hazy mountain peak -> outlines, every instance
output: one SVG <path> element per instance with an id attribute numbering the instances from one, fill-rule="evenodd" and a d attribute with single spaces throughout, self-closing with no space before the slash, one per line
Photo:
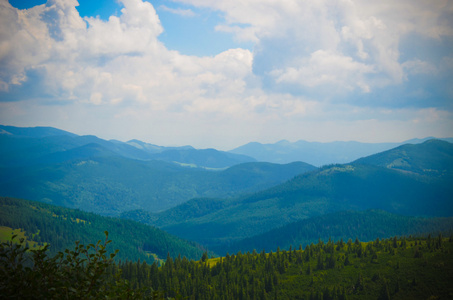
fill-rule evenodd
<path id="1" fill-rule="evenodd" d="M 35 127 L 20 127 L 0 125 L 0 134 L 6 134 L 14 136 L 22 137 L 39 138 L 53 136 L 65 135 L 72 136 L 77 136 L 77 135 L 66 131 L 51 127 L 43 127 L 39 126 Z"/>
<path id="2" fill-rule="evenodd" d="M 285 139 L 281 140 L 274 144 L 281 145 L 291 145 L 292 143 Z"/>
<path id="3" fill-rule="evenodd" d="M 356 160 L 354 163 L 374 165 L 387 168 L 427 175 L 442 176 L 453 170 L 453 144 L 437 139 L 429 139 L 422 143 L 416 144 L 405 144 L 389 150 Z"/>
<path id="4" fill-rule="evenodd" d="M 233 153 L 246 155 L 254 158 L 258 161 L 277 163 L 287 163 L 295 161 L 302 161 L 319 167 L 319 166 L 336 163 L 348 163 L 361 158 L 394 148 L 409 142 L 416 144 L 424 142 L 431 138 L 414 139 L 401 143 L 365 143 L 354 141 L 339 141 L 322 143 L 320 142 L 310 142 L 303 140 L 299 140 L 293 143 L 286 140 L 282 140 L 273 144 L 261 144 L 257 142 L 252 142 L 236 148 L 229 152 Z M 453 142 L 453 138 L 445 138 L 446 141 Z"/>
<path id="5" fill-rule="evenodd" d="M 7 135 L 11 135 L 13 134 L 3 129 L 0 129 L 0 134 L 4 135 L 2 134 Z"/>

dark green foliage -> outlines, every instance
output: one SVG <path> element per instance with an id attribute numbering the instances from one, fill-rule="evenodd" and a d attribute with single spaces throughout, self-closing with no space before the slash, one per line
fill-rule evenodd
<path id="1" fill-rule="evenodd" d="M 180 257 L 173 259 L 169 257 L 160 269 L 156 264 L 148 265 L 127 262 L 119 265 L 123 272 L 123 277 L 137 287 L 151 287 L 169 297 L 180 297 L 190 299 L 278 299 L 429 299 L 447 299 L 453 292 L 451 281 L 453 277 L 453 258 L 451 254 L 453 244 L 446 239 L 406 238 L 396 238 L 397 248 L 394 248 L 394 238 L 365 243 L 358 240 L 347 244 L 340 242 L 319 242 L 308 247 L 305 251 L 299 250 L 288 251 L 279 249 L 268 254 L 254 252 L 240 253 L 210 260 L 190 261 Z M 425 255 L 423 260 L 413 258 L 415 247 Z M 309 257 L 308 261 L 293 259 L 298 256 Z M 442 249 L 439 245 L 442 240 Z"/>
<path id="2" fill-rule="evenodd" d="M 251 237 L 296 221 L 339 211 L 354 210 L 381 209 L 395 214 L 416 216 L 447 217 L 453 215 L 453 188 L 451 176 L 439 177 L 414 174 L 371 165 L 333 165 L 300 175 L 276 187 L 245 197 L 227 201 L 222 209 L 176 223 L 172 222 L 164 224 L 159 221 L 154 221 L 163 229 L 173 234 L 197 241 L 210 247 L 222 247 L 226 244 L 238 241 L 245 238 Z"/>
<path id="3" fill-rule="evenodd" d="M 453 232 L 453 218 L 428 218 L 404 216 L 393 214 L 378 210 L 368 210 L 366 211 L 352 211 L 332 213 L 295 222 L 260 235 L 252 237 L 226 247 L 215 248 L 216 253 L 221 254 L 228 252 L 245 251 L 249 251 L 256 249 L 275 250 L 278 244 L 281 248 L 289 249 L 290 245 L 298 244 L 307 245 L 320 239 L 326 240 L 330 238 L 336 241 L 343 239 L 346 240 L 350 237 L 355 236 L 364 241 L 370 241 L 380 238 L 388 238 L 393 236 L 412 235 L 419 235 L 431 232 Z"/>
<path id="4" fill-rule="evenodd" d="M 85 246 L 77 242 L 74 250 L 65 250 L 52 257 L 47 256 L 47 246 L 40 250 L 27 251 L 23 239 L 18 245 L 12 241 L 0 244 L 0 299 L 163 299 L 167 297 L 179 299 L 448 299 L 453 292 L 451 281 L 453 277 L 453 243 L 440 235 L 435 238 L 396 238 L 396 247 L 395 238 L 366 243 L 358 241 L 345 243 L 328 241 L 310 245 L 305 251 L 299 250 L 288 251 L 279 249 L 274 253 L 241 253 L 208 260 L 206 252 L 200 262 L 179 257 L 173 258 L 169 255 L 161 267 L 154 263 L 124 261 L 116 264 L 113 259 L 116 253 L 108 254 L 106 248 L 108 240 Z M 415 250 L 424 252 L 423 259 L 413 258 Z M 346 257 L 350 259 L 350 264 L 342 264 Z M 311 257 L 306 261 L 295 257 Z M 372 253 L 378 255 L 373 260 Z M 331 260 L 339 263 L 332 264 Z"/>
<path id="5" fill-rule="evenodd" d="M 143 295 L 140 290 L 133 290 L 127 281 L 121 278 L 114 264 L 113 260 L 117 252 L 108 254 L 106 248 L 109 243 L 107 231 L 105 242 L 99 241 L 95 244 L 84 245 L 77 242 L 73 251 L 68 249 L 52 257 L 47 256 L 48 245 L 38 250 L 29 250 L 24 244 L 23 238 L 17 244 L 14 235 L 10 241 L 0 244 L 0 299 L 142 299 Z M 117 273 L 116 277 L 113 272 Z"/>
<path id="6" fill-rule="evenodd" d="M 201 257 L 205 250 L 200 246 L 173 236 L 157 228 L 131 221 L 114 218 L 104 217 L 91 213 L 59 207 L 37 202 L 17 199 L 0 197 L 0 225 L 16 229 L 20 228 L 26 231 L 27 240 L 39 242 L 41 244 L 50 243 L 50 253 L 55 254 L 60 251 L 71 246 L 75 240 L 86 242 L 100 239 L 103 231 L 108 230 L 115 246 L 121 249 L 117 256 L 118 259 L 135 261 L 139 259 L 150 263 L 154 262 L 154 255 L 161 259 L 165 258 L 168 252 L 173 257 L 180 255 L 193 259 Z"/>
<path id="7" fill-rule="evenodd" d="M 158 213 L 152 213 L 141 210 L 129 211 L 121 214 L 121 218 L 130 219 L 138 221 L 147 224 L 151 224 L 157 226 L 175 224 L 191 219 L 200 217 L 222 209 L 227 205 L 227 201 L 222 199 L 206 198 L 195 198 L 177 206 L 175 208 Z"/>

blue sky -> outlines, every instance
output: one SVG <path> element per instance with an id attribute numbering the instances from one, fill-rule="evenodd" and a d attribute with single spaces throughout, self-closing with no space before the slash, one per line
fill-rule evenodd
<path id="1" fill-rule="evenodd" d="M 234 39 L 234 36 L 228 33 L 216 31 L 215 26 L 222 21 L 222 12 L 212 10 L 208 8 L 198 7 L 162 0 L 159 1 L 150 1 L 158 12 L 164 31 L 158 38 L 165 44 L 168 49 L 175 50 L 187 55 L 199 55 L 197 56 L 215 55 L 223 51 L 233 48 L 239 47 L 253 49 L 253 42 L 241 42 Z M 110 16 L 121 16 L 121 10 L 124 6 L 121 2 L 114 0 L 100 0 L 96 1 L 88 0 L 80 0 L 76 8 L 81 17 L 98 17 L 103 20 L 107 21 Z M 10 0 L 11 5 L 20 9 L 28 9 L 38 5 L 46 4 L 47 0 Z"/>
<path id="2" fill-rule="evenodd" d="M 0 123 L 18 126 L 53 126 L 80 134 L 94 134 L 102 138 L 123 140 L 136 139 L 160 145 L 192 145 L 199 148 L 211 147 L 228 150 L 251 141 L 270 143 L 283 139 L 318 141 L 353 140 L 367 142 L 389 142 L 429 136 L 450 137 L 453 129 L 453 3 L 447 0 L 431 1 L 413 0 L 368 2 L 363 0 L 337 1 L 259 0 L 164 0 L 156 1 L 128 0 L 115 1 L 63 0 L 36 1 L 0 0 Z"/>

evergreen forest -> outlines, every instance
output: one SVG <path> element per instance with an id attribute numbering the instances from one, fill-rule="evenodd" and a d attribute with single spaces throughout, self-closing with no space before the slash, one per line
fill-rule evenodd
<path id="1" fill-rule="evenodd" d="M 453 143 L 429 138 L 416 144 L 405 144 L 349 162 L 314 166 L 301 161 L 278 164 L 240 153 L 185 147 L 164 147 L 133 140 L 126 142 L 103 140 L 94 136 L 80 136 L 53 128 L 22 128 L 0 125 L 0 299 L 305 299 L 309 300 L 372 299 L 453 299 Z M 277 148 L 269 146 L 263 147 L 261 155 L 293 153 L 296 149 L 292 143 L 279 143 Z M 357 149 L 374 146 L 349 143 L 347 149 Z M 335 143 L 323 146 L 339 147 Z M 379 145 L 387 149 L 391 145 Z"/>
<path id="2" fill-rule="evenodd" d="M 451 299 L 453 292 L 451 281 L 453 270 L 453 239 L 429 235 L 425 238 L 397 237 L 369 242 L 351 241 L 323 241 L 303 247 L 267 253 L 250 252 L 233 254 L 218 258 L 209 258 L 206 251 L 198 261 L 179 256 L 174 259 L 168 255 L 166 261 L 161 266 L 156 262 L 150 265 L 145 262 L 119 262 L 114 260 L 117 251 L 109 254 L 107 247 L 110 242 L 107 231 L 104 243 L 84 245 L 77 242 L 73 251 L 68 249 L 50 258 L 46 253 L 48 245 L 41 249 L 28 251 L 22 238 L 18 244 L 13 240 L 0 244 L 0 299 L 39 299 L 165 299 Z"/>

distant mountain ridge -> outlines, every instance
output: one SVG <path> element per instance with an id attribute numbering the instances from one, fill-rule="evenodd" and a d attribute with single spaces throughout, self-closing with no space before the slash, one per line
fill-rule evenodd
<path id="1" fill-rule="evenodd" d="M 153 154 L 128 144 L 117 141 L 108 141 L 92 136 L 80 136 L 49 128 L 19 129 L 1 125 L 0 144 L 0 195 L 40 201 L 73 208 L 78 208 L 106 215 L 118 215 L 124 211 L 142 209 L 154 212 L 167 209 L 195 197 L 231 197 L 253 192 L 278 184 L 301 173 L 315 169 L 315 167 L 301 162 L 285 165 L 251 162 L 238 164 L 250 160 L 242 155 L 237 155 L 212 149 L 198 150 L 188 147 L 178 150 L 172 149 Z"/>
<path id="2" fill-rule="evenodd" d="M 449 173 L 453 172 L 453 157 L 451 154 L 453 150 L 453 144 L 436 139 L 432 139 L 419 144 L 407 144 L 379 153 L 367 157 L 361 158 L 353 162 L 355 164 L 368 164 L 382 167 L 425 175 L 436 176 L 445 176 Z"/>
<path id="3" fill-rule="evenodd" d="M 301 140 L 293 143 L 283 140 L 273 144 L 263 144 L 256 142 L 252 142 L 228 151 L 232 153 L 246 155 L 254 158 L 259 161 L 263 161 L 277 163 L 287 163 L 293 161 L 302 161 L 319 167 L 325 165 L 335 163 L 348 163 L 363 157 L 391 149 L 407 143 L 411 143 L 415 144 L 422 143 L 430 139 L 436 139 L 432 137 L 421 139 L 413 139 L 399 143 L 364 143 L 353 141 L 342 141 L 325 143 L 315 142 L 309 142 Z M 444 140 L 453 143 L 453 138 L 445 138 Z"/>
<path id="4" fill-rule="evenodd" d="M 51 127 L 22 127 L 8 126 L 0 125 L 0 134 L 12 135 L 24 137 L 34 138 L 38 138 L 52 136 L 66 135 L 71 136 L 76 136 L 76 134 L 71 133 L 67 131 L 62 130 Z"/>
<path id="5" fill-rule="evenodd" d="M 91 135 L 80 136 L 61 130 L 49 127 L 22 128 L 18 127 L 0 125 L 0 154 L 4 154 L 3 158 L 0 158 L 0 165 L 23 164 L 32 164 L 44 155 L 49 155 L 61 151 L 66 151 L 89 144 L 98 144 L 106 149 L 122 157 L 140 160 L 159 160 L 197 167 L 216 168 L 226 168 L 240 163 L 257 161 L 255 159 L 246 156 L 213 149 L 195 149 L 191 146 L 175 147 L 166 147 L 158 146 L 134 140 L 125 143 L 114 140 L 107 141 Z"/>
<path id="6" fill-rule="evenodd" d="M 156 145 L 134 139 L 124 142 L 113 140 L 108 141 L 92 136 L 81 136 L 62 130 L 50 127 L 19 127 L 0 125 L 0 146 L 5 149 L 0 149 L 0 154 L 8 149 L 14 151 L 18 150 L 8 145 L 11 141 L 3 142 L 2 137 L 15 137 L 47 140 L 47 146 L 49 153 L 58 151 L 53 148 L 57 145 L 60 151 L 65 151 L 72 148 L 90 143 L 97 143 L 124 157 L 143 160 L 157 159 L 169 162 L 175 162 L 186 166 L 216 168 L 225 168 L 240 163 L 257 161 L 284 164 L 299 161 L 318 166 L 335 163 L 348 163 L 364 157 L 394 148 L 408 143 L 415 144 L 422 143 L 435 137 L 429 137 L 421 139 L 416 138 L 398 143 L 364 143 L 353 141 L 341 141 L 325 143 L 300 140 L 292 143 L 286 140 L 282 140 L 273 144 L 263 144 L 256 142 L 249 143 L 228 151 L 221 151 L 214 149 L 196 149 L 190 145 L 177 147 L 168 147 Z M 453 143 L 453 138 L 440 138 L 442 140 Z M 33 147 L 34 143 L 30 140 L 28 148 Z"/>

